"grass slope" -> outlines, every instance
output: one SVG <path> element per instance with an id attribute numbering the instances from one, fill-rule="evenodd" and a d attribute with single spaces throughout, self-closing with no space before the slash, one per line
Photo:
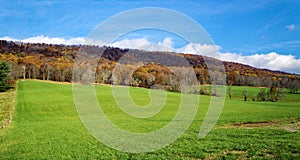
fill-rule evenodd
<path id="1" fill-rule="evenodd" d="M 88 133 L 82 124 L 79 118 L 74 105 L 71 85 L 63 84 L 58 84 L 27 80 L 23 82 L 18 82 L 18 88 L 16 104 L 16 108 L 13 121 L 10 127 L 3 130 L 0 134 L 0 159 L 186 159 L 190 159 L 255 158 L 273 158 L 296 159 L 300 159 L 300 133 L 298 129 L 292 131 L 286 130 L 283 126 L 294 124 L 299 124 L 300 102 L 296 100 L 299 100 L 299 95 L 286 95 L 287 99 L 280 102 L 244 102 L 239 97 L 232 100 L 226 100 L 222 114 L 215 129 L 204 139 L 198 139 L 198 133 L 210 99 L 208 96 L 201 96 L 201 103 L 195 120 L 186 133 L 179 139 L 167 147 L 155 152 L 140 154 L 124 153 L 107 147 L 99 142 Z M 174 117 L 179 99 L 179 94 L 175 93 L 168 93 L 168 98 L 165 108 L 157 115 L 148 119 L 139 119 L 130 117 L 120 111 L 114 101 L 109 86 L 96 86 L 97 96 L 107 115 L 114 123 L 120 126 L 136 132 L 148 132 L 159 128 L 165 125 Z M 129 90 L 135 102 L 142 105 L 149 103 L 148 89 L 132 88 Z M 271 125 L 260 125 L 244 127 L 243 125 L 233 125 L 237 124 L 262 121 L 277 122 Z M 234 87 L 235 95 L 239 94 L 241 87 Z M 296 101 L 288 101 L 294 98 Z"/>

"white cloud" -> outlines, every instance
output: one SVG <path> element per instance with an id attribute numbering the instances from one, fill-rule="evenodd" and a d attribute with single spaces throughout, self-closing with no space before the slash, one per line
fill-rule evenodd
<path id="1" fill-rule="evenodd" d="M 67 40 L 65 40 L 67 44 L 75 45 L 84 44 L 85 43 L 85 39 L 82 37 L 76 37 L 78 38 L 74 38 Z"/>
<path id="2" fill-rule="evenodd" d="M 0 38 L 1 40 L 12 41 L 18 41 L 20 40 L 16 39 L 10 37 L 7 36 Z"/>
<path id="3" fill-rule="evenodd" d="M 297 59 L 295 56 L 291 55 L 282 55 L 275 52 L 269 52 L 271 53 L 263 54 L 257 54 L 246 56 L 234 53 L 221 53 L 222 60 L 227 61 L 231 61 L 250 65 L 256 67 L 261 68 L 265 68 L 273 70 L 288 71 L 286 72 L 300 73 L 300 59 Z"/>
<path id="4" fill-rule="evenodd" d="M 287 25 L 286 28 L 289 30 L 295 30 L 296 29 L 296 25 L 294 24 L 289 24 L 291 25 Z"/>
<path id="5" fill-rule="evenodd" d="M 175 52 L 194 54 L 203 55 L 219 59 L 225 61 L 235 62 L 249 65 L 255 67 L 269 69 L 273 70 L 277 70 L 296 73 L 300 73 L 300 59 L 297 59 L 295 56 L 291 55 L 285 55 L 279 54 L 275 52 L 272 52 L 264 54 L 256 54 L 247 56 L 235 53 L 223 53 L 220 51 L 221 47 L 217 45 L 208 45 L 194 44 L 190 43 L 183 47 L 178 49 L 174 49 L 177 51 Z"/>
<path id="6" fill-rule="evenodd" d="M 169 48 L 173 48 L 174 44 L 173 43 L 173 39 L 169 37 L 167 37 L 162 41 L 164 42 L 159 42 L 158 45 L 160 45 L 165 46 Z"/>
<path id="7" fill-rule="evenodd" d="M 39 43 L 56 44 L 64 44 L 68 45 L 75 44 L 83 44 L 85 41 L 86 40 L 82 37 L 72 38 L 67 40 L 63 38 L 58 38 L 56 37 L 52 38 L 41 35 L 39 36 L 31 37 L 26 39 L 22 39 L 22 40 L 9 37 L 4 37 L 0 38 L 1 39 L 11 41 L 18 41 L 26 43 L 28 42 L 31 43 Z"/>
<path id="8" fill-rule="evenodd" d="M 130 39 L 126 39 L 119 41 L 116 42 L 110 45 L 117 47 L 124 48 L 126 48 L 139 49 L 151 51 L 173 51 L 173 42 L 171 38 L 167 37 L 162 41 L 164 42 L 159 42 L 156 44 L 154 44 L 151 42 L 145 37 L 144 38 Z"/>
<path id="9" fill-rule="evenodd" d="M 46 37 L 42 35 L 34 37 L 33 37 L 21 40 L 23 42 L 38 43 L 43 43 L 58 44 L 68 44 L 66 40 L 62 38 L 56 38 L 56 37 L 54 38 Z"/>
<path id="10" fill-rule="evenodd" d="M 1 39 L 9 41 L 17 41 L 27 43 L 27 42 L 32 43 L 40 43 L 53 44 L 57 44 L 74 45 L 84 44 L 89 45 L 97 45 L 101 46 L 106 45 L 108 44 L 102 41 L 98 41 L 90 39 L 89 39 L 82 37 L 78 37 L 67 39 L 55 37 L 49 37 L 41 35 L 37 36 L 24 39 L 18 39 L 12 38 L 7 36 L 0 38 Z"/>
<path id="11" fill-rule="evenodd" d="M 150 41 L 145 37 L 144 38 L 130 39 L 126 39 L 119 41 L 116 42 L 111 45 L 113 46 L 123 48 L 133 48 L 140 49 L 146 46 L 152 45 Z"/>
<path id="12" fill-rule="evenodd" d="M 181 53 L 195 54 L 200 55 L 211 56 L 209 57 L 219 58 L 219 51 L 221 48 L 221 47 L 217 45 L 197 44 L 199 43 L 193 44 L 195 43 L 190 43 L 180 48 L 175 50 L 176 52 Z"/>

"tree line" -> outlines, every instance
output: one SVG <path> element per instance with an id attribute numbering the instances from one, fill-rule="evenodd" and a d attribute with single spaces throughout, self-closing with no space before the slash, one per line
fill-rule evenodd
<path id="1" fill-rule="evenodd" d="M 199 84 L 217 84 L 224 78 L 227 84 L 245 86 L 261 86 L 270 87 L 272 86 L 289 88 L 292 92 L 296 93 L 300 87 L 300 75 L 263 69 L 259 69 L 246 65 L 230 62 L 224 62 L 208 57 L 198 55 L 174 53 L 170 52 L 158 52 L 130 49 L 121 49 L 116 47 L 81 45 L 60 45 L 33 43 L 25 43 L 0 40 L 0 61 L 5 61 L 9 64 L 11 72 L 10 77 L 11 81 L 16 80 L 21 78 L 49 80 L 65 82 L 77 81 L 73 79 L 74 63 L 81 68 L 76 72 L 78 79 L 92 79 L 97 83 L 128 85 L 149 88 L 155 84 L 159 84 L 168 90 L 175 91 L 180 90 L 180 80 L 186 76 L 182 71 L 184 67 L 192 66 Z M 90 57 L 87 62 L 76 62 L 76 58 L 80 56 Z M 117 65 L 122 65 L 119 70 L 114 70 Z M 89 66 L 97 66 L 93 68 L 89 68 Z M 214 83 L 212 79 L 216 80 Z"/>

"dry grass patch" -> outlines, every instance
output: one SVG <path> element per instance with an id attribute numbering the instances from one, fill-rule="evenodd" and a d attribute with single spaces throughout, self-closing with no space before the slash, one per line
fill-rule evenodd
<path id="1" fill-rule="evenodd" d="M 213 160 L 218 158 L 219 157 L 224 157 L 224 156 L 226 157 L 228 155 L 235 155 L 234 157 L 238 158 L 237 157 L 239 158 L 237 159 L 247 159 L 247 153 L 248 155 L 247 151 L 237 150 L 230 150 L 228 151 L 223 151 L 217 154 L 209 156 L 206 158 L 204 159 L 209 160 Z"/>
<path id="2" fill-rule="evenodd" d="M 284 129 L 287 131 L 292 132 L 299 131 L 300 129 L 300 118 L 293 118 L 289 119 L 277 120 L 269 121 L 253 122 L 249 122 L 237 123 L 229 124 L 219 127 L 222 128 L 246 128 L 250 129 L 252 128 L 269 127 L 279 127 Z"/>
<path id="3" fill-rule="evenodd" d="M 15 90 L 9 90 L 5 92 L 0 92 L 0 120 L 1 120 L 0 124 L 0 129 L 3 128 L 4 128 L 10 124 L 12 120 L 12 116 L 14 108 L 15 103 L 15 98 L 16 94 Z"/>

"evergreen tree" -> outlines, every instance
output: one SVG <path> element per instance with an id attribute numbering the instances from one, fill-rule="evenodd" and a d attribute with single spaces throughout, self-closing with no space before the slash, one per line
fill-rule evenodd
<path id="1" fill-rule="evenodd" d="M 7 62 L 0 62 L 0 91 L 2 92 L 8 90 L 10 87 L 8 83 L 10 68 Z"/>

